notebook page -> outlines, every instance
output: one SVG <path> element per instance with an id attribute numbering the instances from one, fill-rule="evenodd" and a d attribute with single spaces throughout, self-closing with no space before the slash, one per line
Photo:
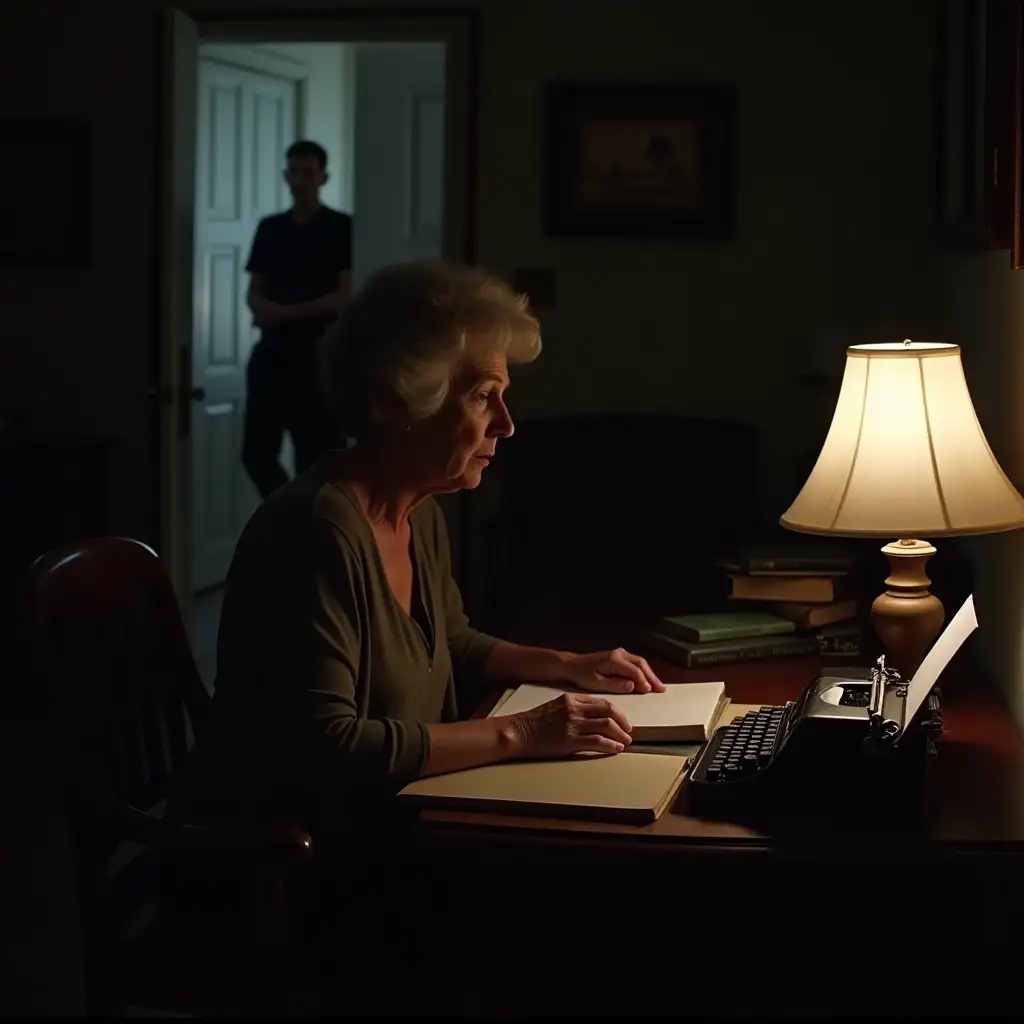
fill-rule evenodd
<path id="1" fill-rule="evenodd" d="M 634 728 L 643 728 L 694 725 L 708 725 L 716 710 L 724 692 L 724 682 L 702 682 L 698 683 L 668 684 L 664 692 L 654 692 L 643 694 L 592 694 L 606 698 L 623 713 Z M 583 692 L 567 686 L 522 684 L 490 714 L 511 715 L 530 710 L 566 692 Z"/>

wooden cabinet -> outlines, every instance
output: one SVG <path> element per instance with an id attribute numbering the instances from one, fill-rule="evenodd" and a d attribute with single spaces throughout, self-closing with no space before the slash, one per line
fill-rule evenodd
<path id="1" fill-rule="evenodd" d="M 1020 218 L 1022 182 L 1021 126 L 1022 106 L 1022 32 L 1024 0 L 941 0 L 938 6 L 938 31 L 936 91 L 937 131 L 937 214 L 941 244 L 951 249 L 1009 249 L 1014 268 L 1022 266 Z"/>

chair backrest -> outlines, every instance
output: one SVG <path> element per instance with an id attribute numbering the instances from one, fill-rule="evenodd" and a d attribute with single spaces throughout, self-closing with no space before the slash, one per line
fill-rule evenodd
<path id="1" fill-rule="evenodd" d="M 672 589 L 700 574 L 710 578 L 715 558 L 756 534 L 758 433 L 750 424 L 644 413 L 640 415 L 598 415 L 530 420 L 518 424 L 514 438 L 499 448 L 502 513 L 508 571 L 522 588 Z"/>
<path id="2" fill-rule="evenodd" d="M 212 701 L 200 678 L 169 577 L 155 551 L 133 539 L 101 538 L 55 549 L 40 557 L 29 569 L 25 618 L 31 623 L 35 667 L 42 691 L 43 726 L 52 738 L 53 754 L 63 788 L 77 881 L 85 983 L 90 1016 L 123 1015 L 127 969 L 137 974 L 138 960 L 123 961 L 121 955 L 153 921 L 153 907 L 159 905 L 173 933 L 177 904 L 163 904 L 167 882 L 194 884 L 189 850 L 210 856 L 221 872 L 230 864 L 230 880 L 243 879 L 246 894 L 253 892 L 254 922 L 241 937 L 232 930 L 228 957 L 199 981 L 176 970 L 182 943 L 198 941 L 201 935 L 177 934 L 168 946 L 159 945 L 159 969 L 172 986 L 160 996 L 219 999 L 222 971 L 234 970 L 234 954 L 249 955 L 243 939 L 265 940 L 264 928 L 273 936 L 271 965 L 263 969 L 245 963 L 257 978 L 244 988 L 262 994 L 260 1008 L 274 1005 L 283 956 L 280 951 L 281 874 L 274 867 L 280 846 L 282 866 L 303 861 L 312 852 L 308 834 L 285 829 L 269 848 L 259 834 L 235 833 L 163 819 L 159 806 L 185 765 L 189 747 L 206 729 Z M 226 993 L 236 1017 L 236 1002 L 247 1006 L 241 987 Z"/>
<path id="3" fill-rule="evenodd" d="M 211 700 L 200 678 L 169 577 L 155 551 L 140 542 L 123 538 L 100 538 L 49 551 L 32 565 L 29 575 L 29 615 L 33 630 L 35 661 L 44 696 L 45 726 L 53 737 L 57 764 L 68 788 L 93 807 L 114 803 L 146 810 L 167 796 L 173 776 L 183 767 L 194 736 L 204 730 Z"/>

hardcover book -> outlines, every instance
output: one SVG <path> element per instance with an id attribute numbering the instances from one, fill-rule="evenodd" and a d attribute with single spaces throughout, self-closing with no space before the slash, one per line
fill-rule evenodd
<path id="1" fill-rule="evenodd" d="M 415 780 L 398 793 L 398 799 L 425 808 L 443 808 L 616 821 L 640 825 L 655 821 L 670 805 L 682 784 L 688 757 L 667 753 L 623 753 L 607 756 L 573 756 L 562 759 L 506 762 Z"/>
<path id="2" fill-rule="evenodd" d="M 844 599 L 844 580 L 826 576 L 790 576 L 786 575 L 772 576 L 767 575 L 759 576 L 733 575 L 731 596 L 736 599 L 802 603 L 833 603 Z"/>
<path id="3" fill-rule="evenodd" d="M 792 602 L 773 604 L 772 611 L 776 614 L 792 621 L 802 629 L 815 629 L 828 625 L 854 619 L 857 613 L 856 600 L 848 600 L 821 604 Z"/>
<path id="4" fill-rule="evenodd" d="M 794 633 L 797 626 L 790 619 L 772 614 L 748 611 L 735 611 L 716 613 L 702 613 L 679 616 L 665 616 L 658 620 L 657 629 L 668 635 L 701 643 L 715 640 L 734 639 L 770 635 L 782 635 Z"/>
<path id="5" fill-rule="evenodd" d="M 719 563 L 728 570 L 753 575 L 844 575 L 853 570 L 854 558 L 834 548 L 817 549 L 805 546 L 782 547 L 744 548 L 737 552 L 735 556 L 723 560 Z"/>
<path id="6" fill-rule="evenodd" d="M 818 638 L 811 636 L 769 636 L 697 643 L 666 635 L 655 630 L 647 630 L 642 633 L 639 639 L 640 644 L 651 653 L 684 667 L 697 667 L 731 663 L 740 661 L 782 657 L 792 657 L 817 652 L 819 648 Z"/>

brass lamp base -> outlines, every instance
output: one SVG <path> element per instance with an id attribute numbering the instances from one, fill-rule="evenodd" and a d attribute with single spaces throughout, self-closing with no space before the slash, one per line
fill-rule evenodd
<path id="1" fill-rule="evenodd" d="M 890 664 L 897 669 L 905 680 L 911 679 L 941 629 L 944 621 L 944 609 L 940 600 L 928 591 L 930 580 L 925 571 L 926 562 L 936 551 L 935 547 L 923 540 L 901 539 L 882 548 L 890 563 L 890 574 L 885 582 L 888 589 L 874 600 L 871 611 L 872 624 L 887 653 Z"/>

